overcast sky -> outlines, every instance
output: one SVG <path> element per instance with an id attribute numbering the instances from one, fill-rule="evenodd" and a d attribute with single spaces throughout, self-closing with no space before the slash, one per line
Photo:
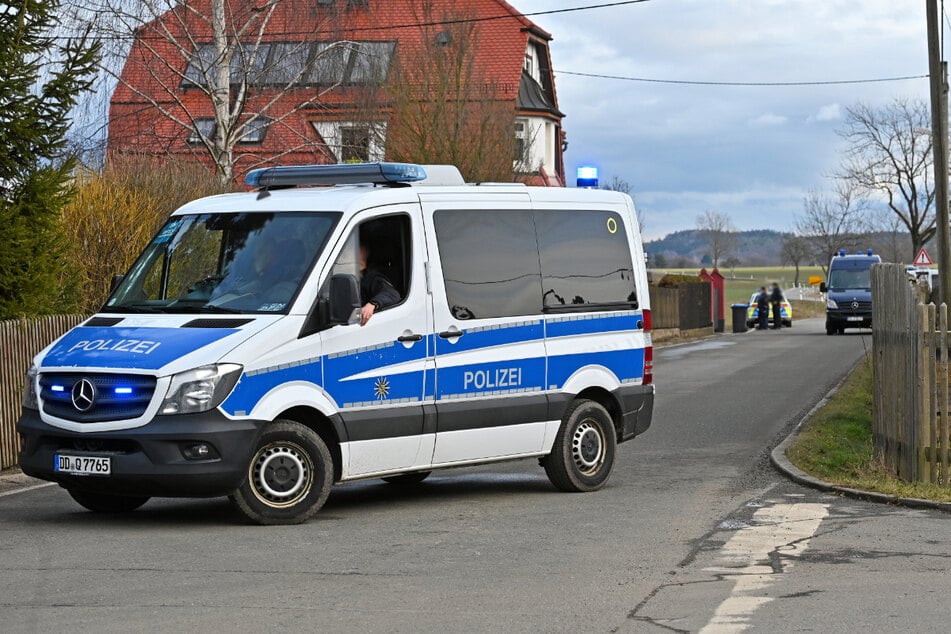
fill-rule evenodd
<path id="1" fill-rule="evenodd" d="M 827 81 L 927 74 L 925 0 L 653 0 L 639 4 L 532 18 L 555 37 L 551 46 L 559 102 L 569 143 L 565 164 L 572 185 L 577 165 L 598 165 L 602 183 L 617 175 L 631 184 L 636 203 L 646 217 L 646 238 L 657 238 L 676 230 L 694 228 L 696 216 L 706 209 L 727 212 L 739 229 L 769 228 L 790 230 L 806 190 L 827 187 L 824 177 L 838 165 L 841 142 L 834 131 L 841 127 L 845 107 L 858 101 L 881 105 L 896 96 L 928 99 L 928 79 L 860 85 L 792 87 L 735 87 L 671 85 L 570 76 L 557 70 L 664 79 L 715 81 Z M 510 0 L 523 13 L 596 4 L 606 0 Z"/>

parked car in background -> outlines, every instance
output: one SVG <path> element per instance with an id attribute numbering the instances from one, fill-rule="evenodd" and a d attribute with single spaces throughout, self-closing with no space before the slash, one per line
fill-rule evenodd
<path id="1" fill-rule="evenodd" d="M 752 328 L 756 326 L 759 320 L 759 310 L 757 306 L 757 301 L 758 293 L 753 293 L 751 296 L 747 313 L 747 327 Z M 781 306 L 781 315 L 782 325 L 786 327 L 792 327 L 792 310 L 791 305 L 784 294 Z M 771 304 L 769 310 L 769 322 L 771 326 L 773 322 L 773 312 Z"/>

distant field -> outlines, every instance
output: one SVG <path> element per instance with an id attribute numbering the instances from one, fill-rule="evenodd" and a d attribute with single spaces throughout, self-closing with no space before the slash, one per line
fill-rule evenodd
<path id="1" fill-rule="evenodd" d="M 738 267 L 734 269 L 721 269 L 721 273 L 726 277 L 726 295 L 725 299 L 728 306 L 733 303 L 747 303 L 752 295 L 761 286 L 776 282 L 785 290 L 788 298 L 792 300 L 800 298 L 798 290 L 792 289 L 796 270 L 792 267 Z M 655 281 L 667 273 L 695 275 L 699 274 L 699 269 L 669 269 L 652 269 Z M 822 276 L 822 271 L 819 266 L 812 267 L 800 267 L 800 285 L 807 286 L 809 276 Z M 817 297 L 817 289 L 803 288 L 803 298 Z"/>

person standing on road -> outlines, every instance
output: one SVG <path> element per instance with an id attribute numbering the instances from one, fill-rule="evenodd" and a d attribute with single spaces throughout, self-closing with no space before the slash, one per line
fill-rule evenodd
<path id="1" fill-rule="evenodd" d="M 782 328 L 782 310 L 783 294 L 778 284 L 773 282 L 769 298 L 772 307 L 773 321 L 773 328 L 779 330 Z"/>
<path id="2" fill-rule="evenodd" d="M 769 326 L 768 324 L 769 308 L 769 295 L 765 286 L 760 288 L 759 294 L 757 297 L 757 306 L 758 328 L 760 330 L 767 330 Z"/>

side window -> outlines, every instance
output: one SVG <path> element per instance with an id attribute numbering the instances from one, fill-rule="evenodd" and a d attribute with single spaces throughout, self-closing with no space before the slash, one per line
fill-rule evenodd
<path id="1" fill-rule="evenodd" d="M 619 214 L 606 211 L 535 211 L 535 217 L 544 290 L 544 306 L 547 311 L 569 311 L 585 305 L 621 309 L 636 307 L 637 297 L 631 256 L 626 229 Z"/>
<path id="2" fill-rule="evenodd" d="M 402 303 L 409 294 L 412 269 L 412 247 L 410 217 L 402 214 L 366 220 L 354 228 L 348 237 L 330 272 L 330 277 L 337 274 L 346 274 L 355 276 L 360 284 L 361 302 L 377 301 L 383 309 Z M 329 296 L 329 276 L 320 293 L 325 297 Z"/>
<path id="3" fill-rule="evenodd" d="M 467 319 L 539 314 L 541 307 L 541 280 L 532 215 L 530 211 L 448 211 L 439 211 L 434 214 L 434 223 L 442 265 L 443 275 L 450 311 L 456 319 Z"/>

